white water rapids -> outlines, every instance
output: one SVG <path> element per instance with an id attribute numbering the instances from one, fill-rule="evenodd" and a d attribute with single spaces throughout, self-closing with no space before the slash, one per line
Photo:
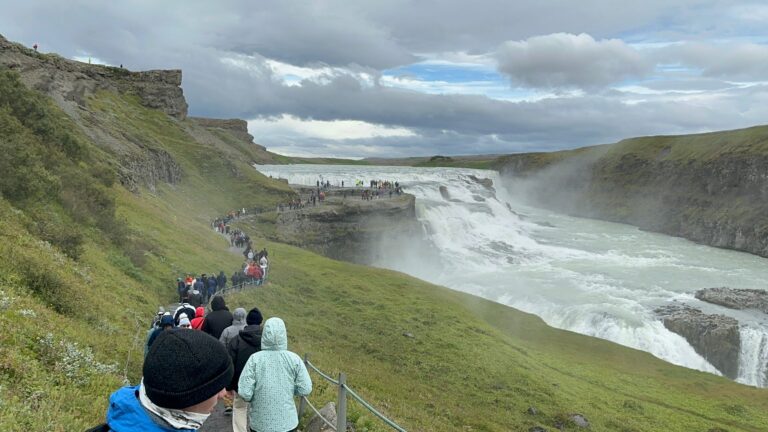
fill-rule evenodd
<path id="1" fill-rule="evenodd" d="M 678 300 L 707 312 L 735 316 L 741 324 L 741 349 L 738 382 L 762 387 L 768 386 L 768 316 L 754 312 L 735 311 L 701 302 L 692 296 L 697 289 L 721 286 L 736 288 L 762 288 L 768 277 L 768 261 L 757 256 L 699 245 L 683 239 L 641 231 L 631 226 L 566 216 L 514 202 L 496 172 L 470 169 L 312 165 L 257 165 L 257 169 L 266 175 L 288 179 L 291 184 L 315 185 L 318 179 L 350 187 L 358 179 L 367 182 L 371 179 L 399 181 L 406 191 L 416 196 L 417 217 L 424 227 L 430 248 L 397 238 L 378 246 L 374 263 L 378 266 L 395 269 L 434 283 L 470 293 L 538 315 L 551 325 L 643 350 L 674 364 L 714 373 L 719 373 L 680 336 L 667 330 L 652 310 Z M 492 179 L 496 190 L 495 197 L 484 186 L 470 179 L 469 175 Z M 445 199 L 438 190 L 441 185 L 446 186 L 451 199 Z"/>

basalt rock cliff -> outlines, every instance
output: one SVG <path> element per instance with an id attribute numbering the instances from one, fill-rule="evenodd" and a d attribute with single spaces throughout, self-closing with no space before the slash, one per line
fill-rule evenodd
<path id="1" fill-rule="evenodd" d="M 385 237 L 400 236 L 413 237 L 421 234 L 421 229 L 415 215 L 415 196 L 407 194 L 368 201 L 361 200 L 360 195 L 351 190 L 328 191 L 326 201 L 316 207 L 310 205 L 301 210 L 289 210 L 278 213 L 276 220 L 276 231 L 271 237 L 275 240 L 309 249 L 335 259 L 364 264 L 369 264 L 382 258 L 377 255 L 376 245 Z M 297 186 L 293 187 L 305 201 L 313 188 Z"/>
<path id="2" fill-rule="evenodd" d="M 55 54 L 43 54 L 9 41 L 0 35 L 0 64 L 18 72 L 27 86 L 51 96 L 69 113 L 77 107 L 84 107 L 88 96 L 101 90 L 116 91 L 135 94 L 146 107 L 160 110 L 180 120 L 186 118 L 188 106 L 181 89 L 182 75 L 181 70 L 155 70 L 135 72 L 119 67 L 89 64 L 66 59 Z"/>
<path id="3" fill-rule="evenodd" d="M 663 323 L 667 329 L 682 336 L 689 342 L 696 352 L 706 359 L 724 375 L 732 379 L 736 379 L 739 371 L 739 355 L 741 343 L 738 320 L 719 314 L 707 314 L 698 309 L 683 305 L 673 305 L 657 309 L 656 313 L 661 317 Z"/>
<path id="4" fill-rule="evenodd" d="M 244 154 L 250 155 L 250 163 L 272 161 L 265 148 L 254 143 L 244 120 L 232 119 L 224 120 L 187 117 L 188 106 L 183 94 L 181 70 L 130 71 L 125 68 L 85 63 L 67 59 L 55 54 L 44 54 L 10 41 L 0 36 L 0 68 L 7 68 L 17 73 L 26 86 L 47 95 L 75 121 L 83 134 L 104 150 L 116 156 L 115 170 L 122 185 L 134 192 L 139 192 L 141 186 L 153 191 L 160 184 L 178 185 L 185 173 L 181 164 L 149 134 L 141 132 L 152 124 L 141 124 L 133 112 L 120 113 L 136 123 L 131 129 L 136 132 L 126 133 L 124 125 L 117 125 L 118 118 L 114 111 L 116 107 L 111 97 L 126 96 L 142 107 L 161 111 L 176 121 L 188 135 L 177 138 L 191 146 L 201 143 L 221 148 L 221 155 L 229 167 L 227 171 L 236 176 L 242 175 L 236 167 L 235 158 L 241 159 Z"/>

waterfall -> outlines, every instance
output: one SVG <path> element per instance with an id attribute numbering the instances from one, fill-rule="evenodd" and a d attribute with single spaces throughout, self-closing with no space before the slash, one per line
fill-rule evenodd
<path id="1" fill-rule="evenodd" d="M 683 239 L 641 231 L 632 226 L 566 216 L 527 206 L 510 195 L 496 172 L 469 169 L 358 166 L 301 165 L 258 165 L 257 169 L 266 175 L 287 179 L 294 184 L 315 185 L 318 180 L 349 186 L 359 180 L 366 184 L 371 179 L 397 181 L 416 197 L 416 215 L 424 227 L 426 240 L 392 238 L 387 244 L 371 245 L 382 259 L 374 265 L 398 270 L 428 281 L 489 299 L 539 316 L 552 326 L 590 335 L 649 352 L 671 363 L 713 373 L 719 373 L 680 336 L 667 330 L 653 311 L 672 302 L 689 303 L 699 302 L 692 296 L 695 290 L 714 286 L 761 287 L 768 278 L 768 269 L 763 258 L 742 253 L 698 245 Z M 742 328 L 739 382 L 763 387 L 767 386 L 768 332 L 755 326 Z M 724 308 L 709 305 L 710 313 L 734 313 Z M 494 187 L 480 181 L 484 177 L 491 179 Z M 748 322 L 749 317 L 739 316 L 739 322 Z"/>

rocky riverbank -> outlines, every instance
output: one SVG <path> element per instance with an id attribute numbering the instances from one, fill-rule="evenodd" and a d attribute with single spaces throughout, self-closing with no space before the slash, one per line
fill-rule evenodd
<path id="1" fill-rule="evenodd" d="M 685 305 L 671 305 L 657 309 L 656 313 L 661 317 L 662 321 L 667 329 L 684 337 L 699 355 L 703 357 L 724 375 L 732 379 L 736 379 L 739 371 L 740 335 L 738 321 L 734 318 L 718 314 L 707 314 L 698 309 Z"/>
<path id="2" fill-rule="evenodd" d="M 768 291 L 757 289 L 735 289 L 722 287 L 710 288 L 700 290 L 695 293 L 695 297 L 700 300 L 713 304 L 737 310 L 753 309 L 768 314 Z"/>

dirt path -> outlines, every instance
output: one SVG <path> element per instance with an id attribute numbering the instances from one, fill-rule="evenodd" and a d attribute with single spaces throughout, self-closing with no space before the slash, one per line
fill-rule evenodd
<path id="1" fill-rule="evenodd" d="M 223 402 L 220 401 L 213 413 L 199 430 L 199 432 L 232 432 L 232 419 L 231 414 L 224 412 L 224 407 Z"/>

